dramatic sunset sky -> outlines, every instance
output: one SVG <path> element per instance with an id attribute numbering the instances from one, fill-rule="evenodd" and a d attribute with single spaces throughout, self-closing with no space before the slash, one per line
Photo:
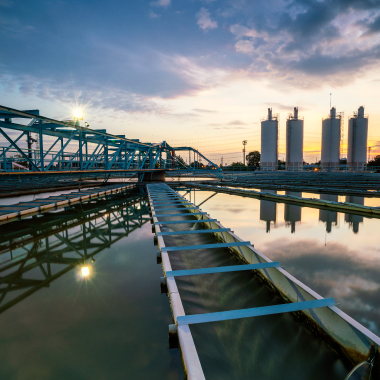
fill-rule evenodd
<path id="1" fill-rule="evenodd" d="M 41 115 L 62 119 L 68 119 L 77 105 L 83 108 L 91 128 L 105 128 L 112 133 L 149 142 L 167 141 L 174 146 L 194 146 L 219 164 L 222 155 L 225 163 L 242 160 L 242 140 L 248 140 L 247 150 L 260 149 L 260 119 L 266 116 L 268 106 L 280 115 L 280 158 L 284 158 L 286 117 L 296 105 L 305 120 L 305 161 L 320 160 L 321 118 L 329 113 L 330 94 L 338 112 L 344 112 L 344 135 L 346 143 L 348 117 L 362 105 L 369 116 L 369 142 L 373 154 L 380 154 L 380 0 L 159 0 L 155 1 L 135 0 L 44 0 L 0 0 L 0 104 L 19 109 L 39 109 Z"/>

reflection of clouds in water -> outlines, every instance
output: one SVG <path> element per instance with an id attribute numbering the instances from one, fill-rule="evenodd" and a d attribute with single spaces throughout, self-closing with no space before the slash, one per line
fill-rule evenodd
<path id="1" fill-rule="evenodd" d="M 278 260 L 281 264 L 286 265 L 286 270 L 308 286 L 326 298 L 333 297 L 341 309 L 375 333 L 380 333 L 380 260 L 364 260 L 362 254 L 351 250 L 346 246 L 335 242 L 325 246 L 316 240 L 302 240 L 294 243 L 289 239 L 278 239 L 265 245 L 264 253 L 273 260 Z"/>
<path id="2" fill-rule="evenodd" d="M 247 210 L 247 208 L 242 206 L 243 207 L 241 207 L 237 205 L 233 207 L 226 207 L 226 205 L 224 204 L 216 204 L 209 207 L 208 206 L 208 210 L 213 210 L 218 211 L 222 210 L 227 211 L 233 213 L 239 213 Z M 251 211 L 258 211 L 257 207 L 253 209 L 249 210 Z"/>

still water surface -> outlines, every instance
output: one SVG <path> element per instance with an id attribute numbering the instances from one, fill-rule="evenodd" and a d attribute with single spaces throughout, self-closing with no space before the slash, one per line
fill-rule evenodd
<path id="1" fill-rule="evenodd" d="M 1 293 L 6 296 L 0 302 L 1 320 L 0 347 L 3 354 L 3 364 L 0 368 L 0 377 L 10 379 L 183 379 L 184 375 L 179 351 L 168 349 L 168 326 L 172 321 L 168 298 L 159 292 L 159 277 L 163 275 L 161 266 L 156 264 L 151 228 L 144 202 L 137 195 L 126 198 L 115 197 L 107 201 L 96 201 L 2 226 L 0 237 L 0 265 L 1 277 L 11 276 L 13 280 L 1 284 Z M 378 237 L 379 220 L 318 210 L 223 194 L 217 194 L 205 202 L 201 207 L 241 237 L 252 241 L 259 250 L 274 260 L 278 260 L 292 274 L 325 297 L 334 297 L 342 309 L 378 334 L 380 271 Z M 207 379 L 246 379 L 253 377 L 267 380 L 284 379 L 344 379 L 350 369 L 320 340 L 288 314 L 260 318 L 196 325 L 191 328 Z M 186 313 L 210 312 L 281 303 L 280 299 L 271 293 L 248 271 L 178 279 L 178 284 Z M 237 264 L 232 256 L 227 252 L 186 258 L 186 252 L 172 258 L 174 270 L 188 264 L 201 267 Z M 21 295 L 49 276 L 57 276 L 70 264 L 79 260 L 84 261 L 26 298 Z M 209 192 L 195 192 L 195 203 L 200 204 L 215 193 Z M 8 308 L 1 309 L 17 297 L 21 298 Z M 23 276 L 16 271 L 31 267 Z M 88 276 L 83 276 L 82 267 L 88 268 Z M 89 259 L 93 253 L 96 262 Z"/>
<path id="2" fill-rule="evenodd" d="M 278 261 L 285 266 L 287 271 L 325 298 L 333 297 L 341 309 L 376 334 L 380 336 L 380 220 L 368 218 L 362 216 L 328 211 L 231 195 L 204 191 L 192 191 L 187 197 L 198 205 L 205 201 L 201 208 L 227 227 L 231 227 L 238 236 L 253 243 L 257 249 L 274 261 Z M 364 202 L 360 197 L 352 197 L 355 202 Z M 325 197 L 333 197 L 328 195 L 321 195 Z"/>
<path id="3" fill-rule="evenodd" d="M 13 290 L 6 292 L 7 284 L 2 281 L 1 293 L 6 295 L 0 302 L 2 307 L 35 286 L 48 275 L 58 275 L 71 261 L 96 252 L 95 263 L 88 259 L 39 290 L 4 311 L 0 315 L 0 349 L 2 353 L 2 364 L 0 368 L 0 378 L 5 379 L 29 380 L 134 379 L 184 379 L 184 374 L 179 350 L 168 350 L 168 326 L 172 321 L 168 298 L 159 290 L 159 278 L 162 274 L 161 266 L 156 264 L 156 249 L 153 245 L 151 226 L 147 219 L 148 215 L 143 203 L 113 211 L 107 210 L 107 203 L 93 202 L 69 210 L 47 214 L 6 225 L 0 226 L 1 277 L 15 276 L 11 282 Z M 36 266 L 20 277 L 16 272 L 38 261 L 42 262 L 41 267 Z M 11 241 L 18 241 L 21 246 L 11 250 L 7 249 Z M 84 278 L 81 267 L 87 267 L 89 275 Z M 48 231 L 51 235 L 38 239 Z M 28 251 L 29 255 L 27 262 L 23 261 Z M 65 229 L 66 223 L 73 226 Z"/>

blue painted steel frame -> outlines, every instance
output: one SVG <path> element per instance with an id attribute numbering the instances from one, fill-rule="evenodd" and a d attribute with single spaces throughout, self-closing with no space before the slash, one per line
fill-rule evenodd
<path id="1" fill-rule="evenodd" d="M 137 140 L 126 139 L 124 135 L 112 135 L 103 130 L 93 130 L 80 125 L 78 120 L 60 121 L 41 116 L 37 110 L 22 111 L 6 107 L 0 105 L 0 132 L 9 145 L 0 150 L 0 171 L 15 171 L 13 166 L 24 167 L 18 163 L 26 164 L 25 170 L 38 171 L 56 171 L 101 169 L 106 170 L 115 170 L 170 169 L 185 174 L 190 174 L 196 172 L 219 176 L 221 176 L 221 169 L 196 150 L 190 147 L 183 147 L 173 148 L 164 141 L 158 144 L 150 143 L 142 143 Z M 176 155 L 176 151 L 185 151 L 189 151 L 189 155 L 193 154 L 203 158 L 208 163 L 208 169 L 204 170 L 187 165 L 182 157 Z M 12 140 L 6 130 L 15 130 L 23 132 L 16 139 Z M 15 123 L 12 119 L 20 118 L 32 120 L 28 125 Z M 57 149 L 53 149 L 60 140 L 61 146 Z M 53 142 L 48 141 L 48 137 L 55 137 Z M 140 173 L 140 180 L 143 180 L 144 173 Z M 39 144 L 35 147 L 31 147 L 34 142 Z M 15 157 L 11 154 L 16 152 L 19 156 Z M 31 138 L 33 133 L 36 138 Z"/>

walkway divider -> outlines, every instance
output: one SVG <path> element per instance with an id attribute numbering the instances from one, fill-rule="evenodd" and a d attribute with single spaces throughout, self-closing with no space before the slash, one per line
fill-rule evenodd
<path id="1" fill-rule="evenodd" d="M 248 241 L 244 241 L 237 236 L 233 232 L 189 202 L 185 200 L 176 207 L 170 208 L 174 211 L 181 209 L 184 217 L 193 216 L 194 220 L 161 221 L 156 202 L 150 195 L 168 191 L 169 186 L 165 184 L 149 184 L 147 187 L 152 216 L 156 235 L 172 309 L 175 326 L 171 326 L 170 331 L 176 327 L 188 379 L 205 379 L 191 333 L 188 325 L 194 323 L 202 323 L 244 318 L 289 312 L 299 312 L 305 314 L 307 325 L 315 331 L 320 331 L 320 337 L 333 347 L 338 353 L 355 363 L 362 358 L 367 357 L 373 352 L 373 346 L 379 353 L 380 338 L 337 308 L 333 299 L 325 299 L 281 268 L 279 262 L 274 262 L 254 248 Z M 239 310 L 224 311 L 216 313 L 207 313 L 199 315 L 185 315 L 184 310 L 175 279 L 175 277 L 239 271 L 254 270 L 257 275 L 273 289 L 277 290 L 285 300 L 284 304 Z M 229 248 L 247 264 L 228 267 L 204 268 L 173 271 L 170 263 L 169 252 L 189 250 L 205 249 L 212 249 Z M 165 246 L 164 236 L 203 233 L 214 233 L 220 243 L 185 246 Z M 203 223 L 205 229 L 180 231 L 170 230 L 181 224 L 199 224 Z M 161 227 L 169 229 L 162 232 Z"/>
<path id="2" fill-rule="evenodd" d="M 304 198 L 291 195 L 285 195 L 275 194 L 263 191 L 261 192 L 253 190 L 248 190 L 238 189 L 222 186 L 187 183 L 193 187 L 211 191 L 215 191 L 235 195 L 245 196 L 272 201 L 295 204 L 315 208 L 323 208 L 336 211 L 354 213 L 371 217 L 380 218 L 380 207 L 373 207 L 355 204 L 347 202 L 337 202 L 312 198 Z"/>
<path id="3" fill-rule="evenodd" d="M 135 187 L 135 184 L 122 186 L 118 185 L 111 185 L 106 187 L 86 189 L 82 191 L 67 193 L 61 195 L 53 196 L 43 199 L 37 199 L 12 205 L 4 205 L 0 206 L 0 224 L 2 224 L 16 220 L 22 217 L 26 217 L 64 207 L 85 201 L 96 199 L 105 195 L 109 195 L 119 193 Z"/>

